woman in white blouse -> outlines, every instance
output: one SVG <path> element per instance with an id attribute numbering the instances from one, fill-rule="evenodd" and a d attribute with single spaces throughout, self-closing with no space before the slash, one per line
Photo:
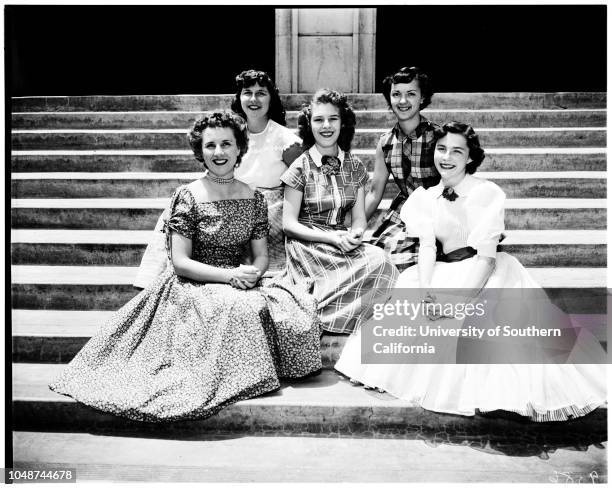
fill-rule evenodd
<path id="1" fill-rule="evenodd" d="M 441 176 L 441 182 L 434 187 L 417 189 L 408 199 L 400 214 L 410 236 L 418 236 L 420 243 L 418 265 L 401 272 L 396 288 L 420 289 L 418 294 L 421 304 L 442 304 L 446 298 L 433 289 L 461 289 L 465 303 L 479 296 L 481 289 L 529 289 L 524 296 L 528 301 L 550 304 L 545 293 L 528 272 L 513 256 L 496 250 L 504 229 L 505 194 L 496 184 L 472 175 L 484 159 L 484 152 L 472 127 L 464 123 L 450 122 L 436 132 L 435 164 Z M 606 401 L 605 354 L 591 334 L 581 331 L 569 358 L 578 351 L 594 363 L 545 363 L 451 364 L 455 357 L 445 363 L 361 364 L 361 331 L 350 337 L 335 368 L 353 380 L 381 390 L 430 410 L 465 415 L 498 410 L 512 411 L 536 421 L 557 421 L 587 414 Z M 429 326 L 454 327 L 464 324 L 456 318 L 429 311 L 423 319 Z M 445 348 L 458 346 L 458 339 L 434 340 Z M 500 361 L 485 350 L 492 343 L 484 341 L 477 347 L 493 361 Z M 567 316 L 562 313 L 557 317 L 561 327 L 571 327 Z M 442 248 L 437 250 L 436 240 Z"/>

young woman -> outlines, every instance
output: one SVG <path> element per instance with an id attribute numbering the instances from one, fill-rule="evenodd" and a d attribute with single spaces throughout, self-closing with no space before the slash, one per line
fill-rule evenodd
<path id="1" fill-rule="evenodd" d="M 491 289 L 529 289 L 525 299 L 533 304 L 550 304 L 545 293 L 518 261 L 509 254 L 496 251 L 504 226 L 505 194 L 495 183 L 472 176 L 485 157 L 473 127 L 453 121 L 436 131 L 435 164 L 441 175 L 441 183 L 428 189 L 418 188 L 408 199 L 401 212 L 408 234 L 418 236 L 420 241 L 418 265 L 400 273 L 397 288 L 421 289 L 421 296 L 426 303 L 441 304 L 442 300 L 432 289 L 454 288 L 475 294 L 483 287 Z M 337 370 L 366 385 L 382 389 L 395 396 L 434 411 L 466 415 L 497 410 L 512 411 L 536 421 L 559 421 L 586 414 L 606 402 L 605 353 L 591 335 L 581 332 L 572 354 L 579 352 L 594 363 L 534 364 L 360 364 L 361 340 L 359 333 L 350 337 L 336 366 Z M 430 314 L 428 324 L 458 320 Z M 436 256 L 436 239 L 441 243 L 441 252 Z M 526 311 L 527 302 L 521 305 Z"/>
<path id="2" fill-rule="evenodd" d="M 268 242 L 270 269 L 275 270 L 281 269 L 285 263 L 284 238 L 282 231 L 282 214 L 283 192 L 280 176 L 303 150 L 300 138 L 290 129 L 286 127 L 286 114 L 278 90 L 269 75 L 263 71 L 247 70 L 236 76 L 236 91 L 231 106 L 232 110 L 246 119 L 249 136 L 249 144 L 248 149 L 235 173 L 236 178 L 261 192 L 267 203 L 270 229 Z M 162 232 L 164 213 L 158 220 L 153 237 L 144 253 L 134 285 L 143 289 L 165 269 L 167 262 L 163 243 Z"/>
<path id="3" fill-rule="evenodd" d="M 365 186 L 368 176 L 365 166 L 349 152 L 355 129 L 355 116 L 344 95 L 330 89 L 321 89 L 314 94 L 311 104 L 302 110 L 298 123 L 304 146 L 310 148 L 298 158 L 280 178 L 285 184 L 283 223 L 286 239 L 287 264 L 284 274 L 295 283 L 308 282 L 312 284 L 324 330 L 335 333 L 350 333 L 371 315 L 373 302 L 385 295 L 395 282 L 399 273 L 381 249 L 361 243 L 367 223 L 364 206 Z M 345 225 L 345 218 L 350 215 L 350 230 Z"/>
<path id="4" fill-rule="evenodd" d="M 177 190 L 172 197 L 169 218 L 165 225 L 170 265 L 155 281 L 117 312 L 86 345 L 51 386 L 52 390 L 104 411 L 142 421 L 162 421 L 208 417 L 229 404 L 278 389 L 280 377 L 301 377 L 321 368 L 319 323 L 314 299 L 299 287 L 259 282 L 267 267 L 267 208 L 263 195 L 234 178 L 234 170 L 247 150 L 248 134 L 242 117 L 226 112 L 209 115 L 197 120 L 188 136 L 197 161 L 203 162 L 206 171 L 203 177 Z M 251 265 L 240 264 L 240 259 L 244 245 L 250 246 L 253 259 Z"/>
<path id="5" fill-rule="evenodd" d="M 401 210 L 408 197 L 419 187 L 431 187 L 439 182 L 440 176 L 433 163 L 434 145 L 434 131 L 438 126 L 421 115 L 421 111 L 431 103 L 433 92 L 429 76 L 417 67 L 402 68 L 383 80 L 383 95 L 397 122 L 391 130 L 381 136 L 376 149 L 374 174 L 371 187 L 365 198 L 366 216 L 369 220 L 377 209 L 382 199 L 391 174 L 399 191 L 379 225 L 372 235 L 371 243 L 382 248 L 391 255 L 392 261 L 401 271 L 416 263 L 418 252 L 418 241 L 406 235 L 405 226 L 400 217 Z"/>

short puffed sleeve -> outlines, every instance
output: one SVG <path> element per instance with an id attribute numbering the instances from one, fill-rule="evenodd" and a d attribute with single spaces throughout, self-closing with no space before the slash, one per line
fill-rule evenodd
<path id="1" fill-rule="evenodd" d="M 183 186 L 176 190 L 171 199 L 170 208 L 170 215 L 167 226 L 171 230 L 187 238 L 192 239 L 196 231 L 197 224 L 194 213 L 195 199 L 187 187 Z"/>
<path id="2" fill-rule="evenodd" d="M 288 186 L 297 190 L 303 191 L 306 182 L 306 178 L 304 168 L 305 160 L 305 156 L 301 156 L 293 162 L 285 172 L 281 175 L 280 180 Z"/>
<path id="3" fill-rule="evenodd" d="M 353 173 L 354 171 L 353 179 L 358 185 L 360 187 L 364 187 L 368 181 L 369 177 L 368 173 L 365 166 L 359 158 L 352 156 L 353 164 Z"/>
<path id="4" fill-rule="evenodd" d="M 251 239 L 254 240 L 260 239 L 268 237 L 269 228 L 268 217 L 268 209 L 266 201 L 262 194 L 258 191 L 255 191 L 255 211 L 254 226 L 251 235 Z"/>
<path id="5" fill-rule="evenodd" d="M 401 209 L 400 216 L 406 226 L 406 232 L 408 236 L 415 236 L 419 238 L 421 247 L 435 247 L 435 237 L 433 221 L 433 208 L 435 203 L 433 194 L 422 187 L 419 187 L 411 194 Z"/>
<path id="6" fill-rule="evenodd" d="M 500 237 L 504 230 L 504 213 L 506 196 L 502 189 L 494 183 L 484 180 L 481 184 L 474 188 L 467 197 L 466 202 L 467 221 L 469 234 L 467 241 L 467 245 L 477 250 L 477 255 L 494 258 Z"/>
<path id="7" fill-rule="evenodd" d="M 278 128 L 281 133 L 282 147 L 282 151 L 281 160 L 288 166 L 292 164 L 306 149 L 302 146 L 302 140 L 291 130 L 283 126 L 278 125 Z"/>

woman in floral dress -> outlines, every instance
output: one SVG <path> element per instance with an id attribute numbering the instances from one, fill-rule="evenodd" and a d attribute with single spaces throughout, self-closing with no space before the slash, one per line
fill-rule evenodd
<path id="1" fill-rule="evenodd" d="M 317 299 L 323 330 L 334 333 L 351 333 L 370 317 L 374 303 L 384 298 L 397 279 L 398 272 L 382 249 L 362 243 L 364 229 L 367 225 L 364 203 L 364 188 L 369 176 L 362 162 L 349 152 L 355 129 L 355 116 L 344 95 L 330 89 L 321 89 L 315 93 L 309 107 L 304 108 L 297 121 L 304 146 L 310 148 L 298 158 L 280 178 L 285 184 L 283 226 L 286 236 L 287 265 L 284 274 L 295 283 L 307 282 L 312 284 L 312 292 Z M 351 228 L 347 229 L 344 219 L 350 214 Z"/>
<path id="2" fill-rule="evenodd" d="M 197 120 L 188 137 L 196 158 L 207 168 L 204 177 L 178 189 L 171 199 L 170 216 L 165 225 L 170 266 L 150 285 L 118 311 L 85 346 L 50 387 L 57 392 L 104 411 L 142 421 L 163 421 L 208 417 L 229 404 L 278 389 L 280 377 L 301 377 L 321 368 L 319 330 L 315 300 L 299 288 L 279 282 L 263 283 L 259 280 L 267 267 L 267 207 L 262 195 L 233 177 L 235 167 L 248 148 L 248 134 L 243 118 L 229 113 L 215 113 Z M 239 261 L 245 244 L 250 244 L 253 260 L 251 265 L 241 265 Z"/>

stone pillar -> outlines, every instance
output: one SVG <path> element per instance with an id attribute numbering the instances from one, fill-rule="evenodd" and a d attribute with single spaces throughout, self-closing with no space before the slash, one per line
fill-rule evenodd
<path id="1" fill-rule="evenodd" d="M 310 93 L 321 87 L 328 87 L 347 92 L 373 93 L 374 89 L 375 59 L 376 9 L 348 8 L 318 9 L 313 7 L 301 9 L 276 9 L 276 82 L 282 93 Z"/>

